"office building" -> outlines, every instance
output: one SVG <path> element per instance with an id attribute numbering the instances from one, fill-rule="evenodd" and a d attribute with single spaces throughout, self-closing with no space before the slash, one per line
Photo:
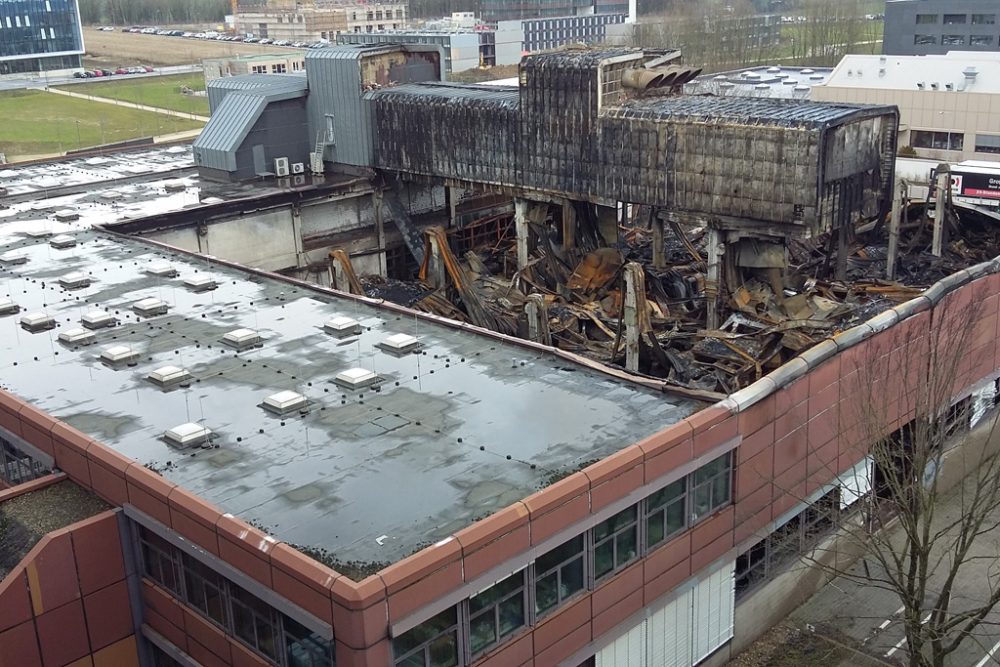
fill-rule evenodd
<path id="1" fill-rule="evenodd" d="M 81 67 L 81 57 L 84 52 L 84 46 L 78 4 L 77 0 L 11 0 L 0 4 L 0 75 L 28 76 L 42 74 L 63 74 Z"/>
<path id="2" fill-rule="evenodd" d="M 885 7 L 883 43 L 883 53 L 887 55 L 915 55 L 944 54 L 952 50 L 1000 51 L 1000 25 L 997 20 L 1000 9 L 994 0 L 888 0 Z"/>

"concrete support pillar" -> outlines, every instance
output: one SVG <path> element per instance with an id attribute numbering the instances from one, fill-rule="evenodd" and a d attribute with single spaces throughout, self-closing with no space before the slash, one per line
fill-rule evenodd
<path id="1" fill-rule="evenodd" d="M 525 306 L 525 311 L 527 318 L 527 322 L 529 339 L 535 342 L 546 345 L 551 345 L 551 335 L 549 325 L 549 321 L 548 310 L 543 295 L 535 293 L 528 296 Z"/>
<path id="2" fill-rule="evenodd" d="M 571 200 L 564 200 L 561 207 L 562 213 L 562 227 L 563 249 L 570 249 L 576 247 L 576 234 L 577 222 L 575 209 Z"/>
<path id="3" fill-rule="evenodd" d="M 517 197 L 514 201 L 514 214 L 516 241 L 517 259 L 517 265 L 518 271 L 522 269 L 528 264 L 529 250 L 529 229 L 527 216 L 529 201 Z"/>
<path id="4" fill-rule="evenodd" d="M 719 325 L 718 299 L 721 286 L 722 260 L 725 250 L 722 234 L 718 229 L 710 226 L 707 233 L 707 272 L 705 281 L 706 313 L 706 328 L 712 330 L 717 329 Z"/>
<path id="5" fill-rule="evenodd" d="M 643 323 L 647 318 L 645 292 L 644 271 L 640 263 L 630 262 L 624 266 L 625 294 L 623 317 L 623 324 L 625 328 L 626 370 L 638 372 L 640 351 L 640 340 L 643 333 Z"/>
<path id="6" fill-rule="evenodd" d="M 296 267 L 301 268 L 307 266 L 308 262 L 304 249 L 302 237 L 301 216 L 301 207 L 292 205 L 291 210 L 291 218 L 293 239 L 295 243 L 296 257 Z"/>
<path id="7" fill-rule="evenodd" d="M 944 237 L 944 226 L 948 213 L 948 205 L 950 190 L 950 165 L 942 162 L 937 168 L 936 185 L 936 200 L 933 225 L 932 247 L 931 251 L 934 256 L 938 257 L 942 256 Z"/>
<path id="8" fill-rule="evenodd" d="M 454 228 L 457 224 L 457 202 L 459 197 L 458 194 L 457 189 L 450 186 L 445 186 L 446 207 L 448 211 L 448 228 Z"/>
<path id="9" fill-rule="evenodd" d="M 384 216 L 382 215 L 383 203 L 382 190 L 376 189 L 373 193 L 373 205 L 375 220 L 378 252 L 379 270 L 379 274 L 383 277 L 387 277 L 386 239 L 384 221 Z M 358 222 L 360 222 L 360 216 Z"/>
<path id="10" fill-rule="evenodd" d="M 441 248 L 435 235 L 428 234 L 430 249 L 430 256 L 427 260 L 428 266 L 427 279 L 433 288 L 441 288 L 447 284 L 447 276 L 445 264 L 443 260 Z"/>
<path id="11" fill-rule="evenodd" d="M 906 185 L 902 183 L 894 191 L 888 231 L 888 247 L 886 269 L 886 278 L 889 280 L 896 280 L 896 274 L 902 209 L 903 197 Z"/>
<path id="12" fill-rule="evenodd" d="M 665 225 L 664 220 L 659 216 L 654 213 L 652 216 L 652 258 L 653 268 L 662 269 L 666 267 L 664 247 L 665 235 L 664 229 Z"/>

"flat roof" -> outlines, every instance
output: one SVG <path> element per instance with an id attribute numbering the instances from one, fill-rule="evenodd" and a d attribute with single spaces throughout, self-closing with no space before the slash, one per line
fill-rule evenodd
<path id="1" fill-rule="evenodd" d="M 833 70 L 826 67 L 791 67 L 778 65 L 750 67 L 704 75 L 698 77 L 684 86 L 684 93 L 689 94 L 727 96 L 802 99 L 808 99 L 813 85 L 820 85 L 827 80 Z"/>
<path id="2" fill-rule="evenodd" d="M 395 561 L 529 495 L 546 484 L 656 432 L 700 409 L 702 404 L 605 375 L 556 354 L 319 289 L 310 288 L 102 232 L 78 220 L 62 226 L 79 244 L 61 251 L 30 235 L 38 221 L 0 221 L 0 252 L 24 253 L 27 263 L 0 268 L 0 297 L 16 300 L 22 313 L 0 317 L 0 381 L 4 388 L 205 499 L 294 545 L 327 551 L 339 562 L 378 566 Z M 120 325 L 96 330 L 94 345 L 74 346 L 59 342 L 59 334 L 81 326 L 81 316 L 98 307 L 118 317 Z M 199 424 L 215 433 L 208 447 L 178 448 L 164 440 L 164 432 L 186 423 Z M 261 406 L 266 398 L 285 390 L 305 395 L 307 410 L 279 416 Z M 380 387 L 349 390 L 333 382 L 335 375 L 353 367 L 372 371 L 382 379 Z M 146 379 L 148 374 L 165 366 L 181 367 L 193 376 L 184 385 L 168 390 Z M 262 346 L 239 351 L 221 342 L 226 333 L 248 328 L 262 335 Z M 419 353 L 391 354 L 378 347 L 388 336 L 401 333 L 418 338 Z M 341 339 L 324 331 L 324 322 L 339 315 L 357 320 L 364 331 Z M 111 346 L 124 346 L 140 354 L 134 366 L 108 366 L 98 356 Z M 56 318 L 55 328 L 31 334 L 19 325 L 20 316 L 41 310 Z M 133 314 L 134 303 L 155 298 L 169 305 L 168 313 L 147 318 Z M 92 279 L 90 287 L 65 291 L 57 278 L 79 270 Z M 184 280 L 197 277 L 217 281 L 214 291 L 191 292 Z M 178 272 L 175 278 L 146 273 L 152 262 L 167 262 Z"/>
<path id="3" fill-rule="evenodd" d="M 889 90 L 933 91 L 958 94 L 965 92 L 993 94 L 1000 92 L 1000 53 L 980 51 L 951 51 L 942 55 L 845 55 L 823 86 L 834 88 L 875 88 Z"/>

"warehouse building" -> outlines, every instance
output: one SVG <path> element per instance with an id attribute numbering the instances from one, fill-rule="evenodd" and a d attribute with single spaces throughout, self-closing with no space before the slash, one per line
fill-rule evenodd
<path id="1" fill-rule="evenodd" d="M 997 4 L 989 0 L 888 0 L 885 7 L 884 31 L 882 52 L 887 55 L 941 55 L 953 50 L 1000 51 L 1000 27 L 997 23 Z"/>

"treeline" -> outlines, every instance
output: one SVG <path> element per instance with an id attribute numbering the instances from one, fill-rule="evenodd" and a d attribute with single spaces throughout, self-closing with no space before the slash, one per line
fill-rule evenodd
<path id="1" fill-rule="evenodd" d="M 111 24 L 120 26 L 201 23 L 221 23 L 231 7 L 229 0 L 79 0 L 81 18 L 84 24 Z"/>

